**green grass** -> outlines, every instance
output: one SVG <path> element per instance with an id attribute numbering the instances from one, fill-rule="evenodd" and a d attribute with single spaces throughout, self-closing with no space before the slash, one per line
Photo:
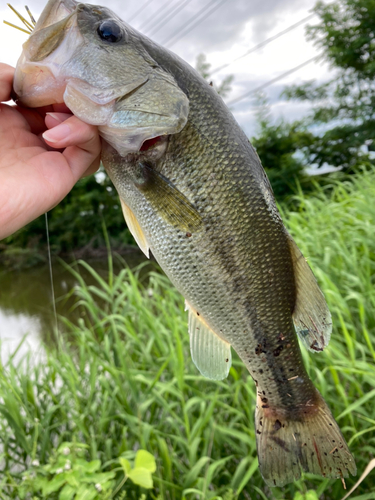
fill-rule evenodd
<path id="1" fill-rule="evenodd" d="M 137 448 L 148 450 L 156 459 L 157 469 L 153 475 L 154 488 L 147 491 L 127 482 L 113 498 L 140 499 L 142 494 L 151 499 L 292 499 L 312 489 L 321 500 L 340 500 L 344 494 L 341 483 L 305 474 L 301 480 L 284 488 L 267 488 L 258 472 L 254 431 L 255 388 L 250 376 L 236 355 L 228 379 L 214 383 L 199 375 L 190 358 L 186 316 L 182 298 L 161 274 L 153 272 L 146 278 L 125 268 L 117 275 L 111 273 L 111 259 L 109 277 L 106 281 L 85 263 L 81 263 L 94 277 L 96 285 L 87 286 L 76 269 L 75 307 L 79 310 L 81 318 L 77 326 L 65 318 L 57 349 L 35 364 L 32 359 L 25 359 L 21 368 L 12 360 L 0 369 L 0 499 L 37 498 L 59 498 L 56 493 L 46 496 L 21 492 L 26 470 L 35 470 L 31 477 L 54 457 L 55 451 L 63 442 L 74 442 L 87 446 L 86 461 L 100 460 L 101 472 L 116 471 L 113 492 L 124 478 L 118 465 L 120 456 L 133 459 Z M 304 358 L 310 375 L 330 406 L 353 452 L 360 474 L 375 453 L 375 235 L 375 172 L 365 172 L 352 183 L 341 183 L 318 190 L 317 196 L 299 199 L 299 211 L 283 214 L 286 224 L 310 263 L 324 291 L 333 316 L 334 328 L 330 344 L 325 352 L 311 355 L 304 350 Z M 374 476 L 370 475 L 350 498 L 360 500 L 375 499 L 373 490 Z M 349 489 L 355 482 L 355 478 L 346 481 Z M 41 464 L 39 468 L 30 464 L 36 460 Z"/>

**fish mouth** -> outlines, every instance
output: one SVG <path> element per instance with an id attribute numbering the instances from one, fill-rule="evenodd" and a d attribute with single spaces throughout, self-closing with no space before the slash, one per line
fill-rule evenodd
<path id="1" fill-rule="evenodd" d="M 66 86 L 66 80 L 61 74 L 60 67 L 68 61 L 75 49 L 83 40 L 77 26 L 77 13 L 80 9 L 80 4 L 72 0 L 49 0 L 46 6 L 38 20 L 32 33 L 28 39 L 23 45 L 23 51 L 17 63 L 13 85 L 13 98 L 17 104 L 29 107 L 39 107 L 63 102 L 63 97 Z M 67 45 L 63 43 L 72 30 L 76 31 L 73 37 L 76 43 Z M 53 52 L 53 61 L 50 56 Z"/>
<path id="2" fill-rule="evenodd" d="M 47 4 L 43 10 L 34 28 L 34 32 L 47 27 L 60 21 L 66 18 L 75 11 L 79 3 L 73 0 L 49 0 Z"/>
<path id="3" fill-rule="evenodd" d="M 173 76 L 162 69 L 142 47 L 137 33 L 107 8 L 77 2 L 73 0 L 49 0 L 28 40 L 23 44 L 23 51 L 16 67 L 13 88 L 17 104 L 33 108 L 64 103 L 76 117 L 89 124 L 98 126 L 101 137 L 122 156 L 140 151 L 155 152 L 166 145 L 164 141 L 145 142 L 155 138 L 180 132 L 187 122 L 189 107 L 188 97 L 179 87 Z M 98 28 L 108 20 L 113 21 L 123 34 L 118 45 L 110 45 Z"/>

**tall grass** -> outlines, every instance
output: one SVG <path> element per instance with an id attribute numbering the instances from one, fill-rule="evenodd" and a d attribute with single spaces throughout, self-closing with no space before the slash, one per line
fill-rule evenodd
<path id="1" fill-rule="evenodd" d="M 117 486 L 121 483 L 121 473 L 117 471 L 118 458 L 141 448 L 153 453 L 157 462 L 153 489 L 148 492 L 126 482 L 113 498 L 139 499 L 143 492 L 149 499 L 293 499 L 310 490 L 315 490 L 315 498 L 339 500 L 344 494 L 340 481 L 328 480 L 307 474 L 299 481 L 284 488 L 266 488 L 258 470 L 254 431 L 255 387 L 248 373 L 236 356 L 228 378 L 221 382 L 210 381 L 199 375 L 190 358 L 186 316 L 182 298 L 162 275 L 152 271 L 147 278 L 125 269 L 105 280 L 83 261 L 79 263 L 93 275 L 95 285 L 87 286 L 76 268 L 72 269 L 78 283 L 73 292 L 80 317 L 77 325 L 65 318 L 59 345 L 36 364 L 29 358 L 19 367 L 12 360 L 0 370 L 0 499 L 19 499 L 24 474 L 37 459 L 41 465 L 48 463 L 55 450 L 66 441 L 87 444 L 87 460 L 101 460 L 101 471 L 116 471 Z M 310 375 L 330 406 L 354 454 L 360 473 L 375 454 L 375 294 L 374 290 L 375 262 L 375 172 L 365 172 L 352 183 L 334 185 L 319 191 L 315 197 L 299 199 L 299 211 L 284 214 L 284 220 L 310 263 L 324 291 L 333 315 L 334 329 L 330 345 L 325 352 L 314 355 L 304 352 L 305 361 Z M 375 499 L 370 475 L 353 495 L 353 500 Z M 348 488 L 355 483 L 355 479 L 348 479 Z M 46 498 L 36 494 L 25 498 Z M 58 498 L 56 493 L 47 497 Z"/>

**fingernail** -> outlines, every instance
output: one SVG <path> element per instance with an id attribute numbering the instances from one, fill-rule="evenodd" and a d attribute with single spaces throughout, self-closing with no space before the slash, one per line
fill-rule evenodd
<path id="1" fill-rule="evenodd" d="M 71 131 L 69 126 L 63 123 L 43 133 L 42 135 L 45 140 L 49 142 L 58 142 L 62 140 L 67 138 L 70 134 Z"/>
<path id="2" fill-rule="evenodd" d="M 61 123 L 67 119 L 67 118 L 64 114 L 64 117 L 61 116 L 61 114 L 52 112 L 47 112 L 46 115 L 48 115 L 52 117 L 55 120 L 60 123 Z"/>

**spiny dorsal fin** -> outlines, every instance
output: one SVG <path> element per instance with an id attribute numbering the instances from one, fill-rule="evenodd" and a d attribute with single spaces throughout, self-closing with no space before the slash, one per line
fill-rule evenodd
<path id="1" fill-rule="evenodd" d="M 328 344 L 330 339 L 332 328 L 332 319 L 324 295 L 320 289 L 315 277 L 303 255 L 294 240 L 290 236 L 290 245 L 294 268 L 296 288 L 296 301 L 293 313 L 293 319 L 296 330 L 299 337 L 307 349 L 313 352 L 322 351 Z"/>
<path id="2" fill-rule="evenodd" d="M 210 329 L 201 316 L 186 303 L 186 306 L 189 310 L 189 320 L 190 348 L 193 361 L 196 366 L 202 375 L 213 380 L 221 380 L 227 377 L 232 362 L 230 344 L 219 337 L 214 331 Z"/>
<path id="3" fill-rule="evenodd" d="M 134 214 L 130 208 L 126 205 L 124 201 L 120 197 L 121 205 L 122 209 L 126 223 L 130 231 L 142 252 L 149 258 L 149 250 L 150 248 L 148 244 L 145 236 Z"/>

